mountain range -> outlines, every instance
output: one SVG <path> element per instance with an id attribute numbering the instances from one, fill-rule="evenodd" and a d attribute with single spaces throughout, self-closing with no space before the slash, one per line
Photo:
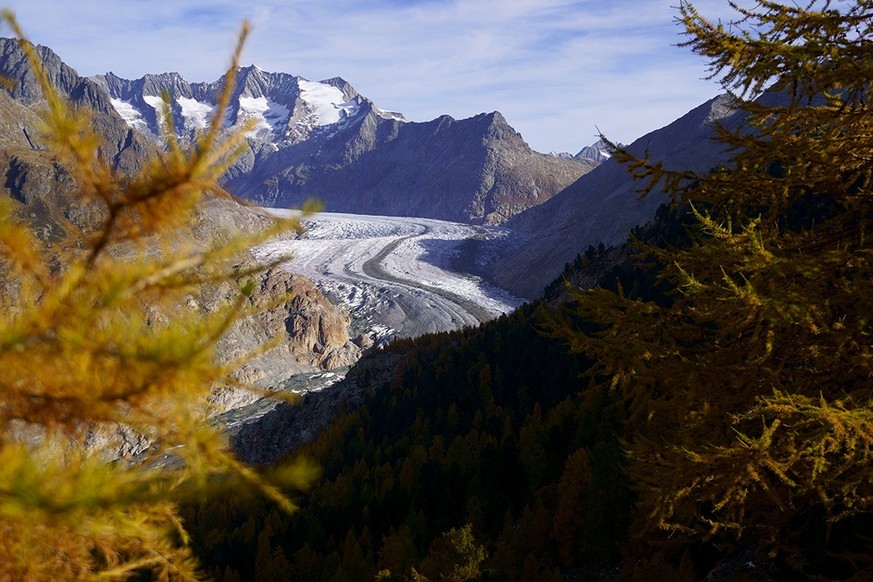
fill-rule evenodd
<path id="1" fill-rule="evenodd" d="M 381 109 L 338 76 L 317 83 L 287 73 L 271 73 L 251 65 L 237 70 L 229 108 L 221 124 L 229 131 L 245 129 L 247 138 L 243 153 L 227 173 L 224 186 L 230 192 L 264 206 L 294 207 L 311 198 L 320 200 L 328 211 L 437 218 L 479 224 L 504 224 L 513 230 L 518 244 L 485 250 L 488 278 L 520 296 L 533 298 L 587 245 L 620 243 L 632 227 L 648 222 L 665 198 L 656 193 L 640 200 L 625 168 L 613 160 L 603 140 L 583 148 L 576 155 L 535 153 L 498 111 L 458 120 L 446 115 L 424 123 L 406 121 L 402 114 Z M 123 172 L 135 170 L 148 153 L 159 146 L 167 106 L 178 139 L 191 141 L 209 124 L 226 76 L 211 83 L 190 83 L 177 73 L 150 74 L 132 81 L 111 73 L 83 79 L 47 47 L 37 47 L 50 80 L 75 103 L 94 109 L 100 132 L 107 137 L 107 154 Z M 725 156 L 712 140 L 712 123 L 733 113 L 725 96 L 704 104 L 674 122 L 631 143 L 629 151 L 664 161 L 668 167 L 706 169 Z M 42 95 L 16 41 L 0 39 L 0 72 L 15 83 L 0 105 L 8 109 L 36 103 Z M 26 172 L 40 148 L 26 147 L 27 155 L 7 156 L 7 185 L 17 197 L 46 186 L 33 186 L 34 174 Z M 34 134 L 16 128 L 4 137 L 33 147 Z M 32 112 L 9 113 L 10 123 L 18 125 Z"/>
<path id="2" fill-rule="evenodd" d="M 330 211 L 424 217 L 485 224 L 500 224 L 528 208 L 541 203 L 599 163 L 593 159 L 566 158 L 534 152 L 498 111 L 458 121 L 446 115 L 425 123 L 407 122 L 402 114 L 381 109 L 339 77 L 316 82 L 285 73 L 273 73 L 251 66 L 238 69 L 223 126 L 246 131 L 247 148 L 228 172 L 225 187 L 233 193 L 265 206 L 296 207 L 315 197 Z M 192 139 L 211 122 L 217 96 L 226 83 L 226 75 L 212 83 L 190 83 L 176 73 L 148 75 L 136 80 L 127 80 L 110 73 L 90 79 L 107 93 L 111 105 L 129 127 L 157 141 L 164 128 L 165 95 L 177 136 L 183 141 Z"/>
<path id="3" fill-rule="evenodd" d="M 599 163 L 594 158 L 564 157 L 534 152 L 498 111 L 458 121 L 447 115 L 425 123 L 407 122 L 402 114 L 382 110 L 338 76 L 317 83 L 286 73 L 269 73 L 253 65 L 237 70 L 230 106 L 221 124 L 228 130 L 246 130 L 246 149 L 227 173 L 224 185 L 229 192 L 265 206 L 295 207 L 312 198 L 320 200 L 328 211 L 427 217 L 481 224 L 500 224 L 519 213 L 546 200 Z M 209 124 L 226 76 L 211 83 L 189 83 L 177 73 L 162 73 L 128 81 L 111 73 L 83 79 L 48 47 L 36 47 L 51 81 L 77 105 L 86 105 L 95 111 L 102 130 L 117 147 L 110 153 L 122 169 L 134 169 L 141 161 L 138 155 L 160 144 L 166 95 L 175 133 L 182 142 L 191 140 Z M 10 97 L 28 105 L 40 100 L 40 90 L 15 40 L 0 38 L 0 72 L 14 83 Z"/>

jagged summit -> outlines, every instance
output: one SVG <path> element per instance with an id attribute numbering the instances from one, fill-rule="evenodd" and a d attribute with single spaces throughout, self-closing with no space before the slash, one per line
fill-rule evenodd
<path id="1" fill-rule="evenodd" d="M 107 113 L 112 109 L 105 93 L 95 89 L 93 81 L 80 77 L 74 69 L 63 62 L 59 56 L 50 48 L 40 45 L 35 45 L 36 52 L 43 64 L 44 69 L 49 80 L 62 93 L 78 104 L 86 105 L 97 113 Z M 9 84 L 9 94 L 14 100 L 29 105 L 43 100 L 42 90 L 17 39 L 0 38 L 0 70 Z"/>
<path id="2" fill-rule="evenodd" d="M 588 146 L 584 147 L 576 154 L 572 157 L 582 160 L 589 160 L 598 163 L 603 163 L 612 157 L 609 146 L 602 138 L 596 142 Z"/>
<path id="3" fill-rule="evenodd" d="M 566 159 L 574 159 L 598 165 L 608 160 L 612 157 L 609 145 L 602 139 L 594 143 L 584 147 L 575 155 L 568 152 L 551 152 L 553 156 Z"/>
<path id="4" fill-rule="evenodd" d="M 249 123 L 253 126 L 247 134 L 248 138 L 275 145 L 296 143 L 308 138 L 317 128 L 352 120 L 364 100 L 349 83 L 338 77 L 316 83 L 287 73 L 272 73 L 253 65 L 238 68 L 232 93 L 231 105 L 224 122 L 229 129 Z M 211 83 L 189 83 L 179 73 L 148 74 L 136 80 L 125 80 L 111 73 L 92 77 L 110 93 L 112 105 L 130 126 L 156 136 L 161 134 L 164 95 L 168 96 L 175 126 L 181 139 L 192 138 L 197 131 L 206 127 L 217 104 L 217 97 L 226 82 L 226 75 Z"/>

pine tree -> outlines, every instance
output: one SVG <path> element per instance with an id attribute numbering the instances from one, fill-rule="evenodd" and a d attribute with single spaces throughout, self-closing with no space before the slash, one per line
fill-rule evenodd
<path id="1" fill-rule="evenodd" d="M 432 580 L 444 580 L 454 582 L 460 582 L 478 579 L 481 575 L 481 565 L 485 558 L 485 548 L 477 542 L 473 534 L 471 524 L 467 524 L 462 527 L 450 529 L 432 542 L 429 551 L 428 555 L 422 563 L 421 572 L 425 579 Z"/>
<path id="2" fill-rule="evenodd" d="M 619 148 L 617 156 L 643 184 L 643 193 L 663 187 L 694 216 L 691 245 L 680 248 L 642 247 L 643 254 L 655 259 L 672 294 L 661 302 L 636 300 L 602 288 L 576 294 L 578 316 L 595 325 L 582 332 L 565 323 L 557 331 L 576 349 L 597 359 L 591 377 L 607 378 L 605 386 L 627 405 L 626 438 L 632 463 L 630 473 L 640 493 L 642 532 L 663 531 L 713 539 L 746 538 L 772 553 L 788 542 L 788 535 L 819 520 L 833 523 L 873 511 L 873 345 L 873 274 L 870 236 L 873 207 L 873 1 L 812 1 L 803 6 L 760 0 L 750 10 L 731 3 L 738 16 L 732 23 L 712 23 L 683 1 L 679 18 L 689 37 L 683 45 L 710 59 L 712 76 L 720 78 L 747 120 L 738 130 L 719 129 L 718 138 L 734 152 L 731 161 L 707 174 L 670 170 L 648 159 L 637 159 Z"/>
<path id="3" fill-rule="evenodd" d="M 233 365 L 219 365 L 214 358 L 216 343 L 234 322 L 249 314 L 250 281 L 261 269 L 241 267 L 240 255 L 253 245 L 295 226 L 285 222 L 259 235 L 223 238 L 204 250 L 188 244 L 197 205 L 210 196 L 224 196 L 216 182 L 235 155 L 243 133 L 221 140 L 220 131 L 247 26 L 241 35 L 212 124 L 193 147 L 184 149 L 167 126 L 166 148 L 136 177 L 117 174 L 104 157 L 88 111 L 71 108 L 51 85 L 35 53 L 10 13 L 4 13 L 40 82 L 45 98 L 46 140 L 58 162 L 74 179 L 81 202 L 96 209 L 103 222 L 92 232 L 75 231 L 53 246 L 40 240 L 16 214 L 13 200 L 0 199 L 0 273 L 5 284 L 0 304 L 0 578 L 20 580 L 123 578 L 147 571 L 159 579 L 191 579 L 198 575 L 177 510 L 178 501 L 213 490 L 256 489 L 290 511 L 293 503 L 277 486 L 305 486 L 315 475 L 305 462 L 279 469 L 271 480 L 236 461 L 220 432 L 207 421 L 209 390 L 218 384 L 233 385 Z M 141 465 L 107 464 L 83 444 L 90 429 L 122 424 L 147 436 L 155 443 Z M 186 307 L 184 297 L 205 285 L 225 281 L 239 289 L 229 308 L 210 316 Z"/>

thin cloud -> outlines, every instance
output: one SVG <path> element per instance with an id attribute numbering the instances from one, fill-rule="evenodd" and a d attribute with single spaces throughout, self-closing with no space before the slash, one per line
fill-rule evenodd
<path id="1" fill-rule="evenodd" d="M 673 45 L 681 41 L 673 0 L 599 0 L 434 0 L 417 2 L 341 0 L 328 3 L 296 0 L 292 2 L 203 0 L 132 2 L 81 0 L 73 4 L 56 0 L 13 0 L 8 4 L 35 42 L 48 45 L 80 73 L 88 75 L 111 71 L 128 78 L 175 70 L 193 82 L 215 80 L 222 74 L 242 19 L 251 19 L 254 28 L 243 59 L 267 70 L 288 72 L 316 80 L 340 75 L 383 108 L 403 112 L 410 120 L 425 121 L 446 113 L 458 118 L 498 109 L 537 151 L 575 151 L 592 142 L 595 125 L 619 141 L 627 142 L 678 117 L 720 91 L 715 83 L 703 80 L 706 62 Z M 703 0 L 694 3 L 701 13 L 716 19 L 731 16 L 726 0 Z"/>

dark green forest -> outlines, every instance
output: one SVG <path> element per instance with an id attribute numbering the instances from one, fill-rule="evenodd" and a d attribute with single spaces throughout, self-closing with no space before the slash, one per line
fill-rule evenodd
<path id="1" fill-rule="evenodd" d="M 631 496 L 622 467 L 623 455 L 618 438 L 621 415 L 607 394 L 589 389 L 580 376 L 589 364 L 584 357 L 570 354 L 564 344 L 543 335 L 542 304 L 526 306 L 481 328 L 393 342 L 386 350 L 404 354 L 388 384 L 375 387 L 363 406 L 339 418 L 302 454 L 319 460 L 325 472 L 320 486 L 301 500 L 301 511 L 290 518 L 264 500 L 210 502 L 191 510 L 190 522 L 204 562 L 215 568 L 212 574 L 238 573 L 242 579 L 275 579 L 282 572 L 291 579 L 373 579 L 379 571 L 390 571 L 396 580 L 410 575 L 412 568 L 433 579 L 448 566 L 438 555 L 441 536 L 471 523 L 474 543 L 484 547 L 488 557 L 481 565 L 481 574 L 499 579 L 540 579 L 544 572 L 557 576 L 569 569 L 608 567 L 618 556 L 618 543 L 626 536 Z"/>

